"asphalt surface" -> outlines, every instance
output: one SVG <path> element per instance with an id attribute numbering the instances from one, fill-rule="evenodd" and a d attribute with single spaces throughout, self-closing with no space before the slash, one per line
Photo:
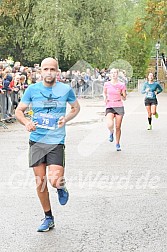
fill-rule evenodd
<path id="1" fill-rule="evenodd" d="M 144 97 L 137 93 L 130 93 L 124 103 L 126 112 L 122 125 L 121 152 L 117 152 L 115 148 L 115 142 L 109 143 L 104 113 L 104 104 L 102 99 L 80 99 L 81 111 L 77 117 L 68 123 L 67 127 L 66 150 L 66 178 L 70 196 L 67 206 L 59 206 L 56 190 L 49 185 L 52 208 L 56 225 L 54 229 L 45 233 L 35 232 L 44 216 L 35 189 L 35 183 L 32 169 L 28 167 L 28 140 L 29 134 L 20 123 L 7 124 L 8 129 L 0 128 L 0 147 L 1 151 L 0 182 L 0 211 L 1 215 L 0 226 L 0 252 L 103 252 L 167 252 L 167 157 L 166 153 L 167 147 L 167 94 L 160 94 L 158 98 L 159 102 L 158 109 L 159 115 L 158 119 L 153 118 L 153 131 L 147 131 L 147 116 L 143 101 Z"/>

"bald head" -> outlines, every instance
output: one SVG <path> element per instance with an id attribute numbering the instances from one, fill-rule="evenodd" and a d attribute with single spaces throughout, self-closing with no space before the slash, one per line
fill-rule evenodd
<path id="1" fill-rule="evenodd" d="M 45 58 L 41 63 L 41 74 L 43 78 L 44 84 L 46 86 L 50 86 L 54 85 L 56 81 L 56 77 L 58 70 L 58 61 L 56 59 L 49 57 L 50 58 Z"/>
<path id="2" fill-rule="evenodd" d="M 58 61 L 55 59 L 51 57 L 47 57 L 49 58 L 45 58 L 41 63 L 41 68 L 44 68 L 42 67 L 49 64 L 50 65 L 55 65 L 55 66 L 57 69 L 58 71 Z"/>

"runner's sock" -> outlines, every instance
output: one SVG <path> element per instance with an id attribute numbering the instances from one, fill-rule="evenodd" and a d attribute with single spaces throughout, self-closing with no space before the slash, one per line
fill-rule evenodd
<path id="1" fill-rule="evenodd" d="M 50 210 L 46 212 L 44 212 L 45 214 L 45 216 L 49 216 L 52 217 L 52 211 Z"/>
<path id="2" fill-rule="evenodd" d="M 151 118 L 148 118 L 149 125 L 151 125 L 152 120 L 152 116 Z"/>

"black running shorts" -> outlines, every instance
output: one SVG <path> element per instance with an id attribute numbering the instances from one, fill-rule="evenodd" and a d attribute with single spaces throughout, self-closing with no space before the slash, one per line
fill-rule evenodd
<path id="1" fill-rule="evenodd" d="M 114 107 L 110 108 L 106 108 L 106 116 L 109 112 L 110 113 L 118 115 L 124 115 L 125 114 L 124 109 L 124 107 Z"/>
<path id="2" fill-rule="evenodd" d="M 145 98 L 145 106 L 158 105 L 158 103 L 157 98 Z"/>
<path id="3" fill-rule="evenodd" d="M 48 144 L 40 143 L 29 140 L 29 165 L 30 167 L 34 167 L 40 165 L 41 163 L 45 163 L 47 166 L 50 165 L 59 165 L 63 167 L 65 166 L 65 145 L 63 144 Z"/>

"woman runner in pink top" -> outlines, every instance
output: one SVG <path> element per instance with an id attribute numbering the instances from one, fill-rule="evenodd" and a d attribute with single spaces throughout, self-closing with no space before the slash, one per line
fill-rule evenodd
<path id="1" fill-rule="evenodd" d="M 114 130 L 114 122 L 115 120 L 116 140 L 116 149 L 117 151 L 121 151 L 120 143 L 121 131 L 121 125 L 124 113 L 124 108 L 122 100 L 126 100 L 126 88 L 125 84 L 119 81 L 118 78 L 118 70 L 114 68 L 110 70 L 110 76 L 111 80 L 104 83 L 103 93 L 104 97 L 104 100 L 106 104 L 106 112 L 107 126 L 110 131 L 109 141 L 113 143 L 114 137 L 113 138 Z"/>

